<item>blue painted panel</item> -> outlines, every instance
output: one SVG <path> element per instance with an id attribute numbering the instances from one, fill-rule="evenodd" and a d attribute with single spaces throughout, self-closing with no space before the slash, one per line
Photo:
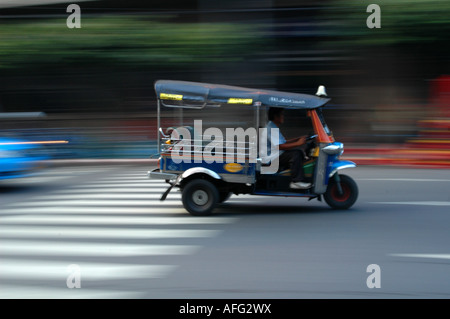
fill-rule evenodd
<path id="1" fill-rule="evenodd" d="M 234 171 L 226 168 L 228 163 L 216 163 L 218 162 L 208 163 L 202 160 L 200 163 L 190 162 L 186 163 L 184 162 L 178 163 L 174 162 L 170 156 L 164 156 L 161 161 L 160 166 L 161 169 L 167 171 L 183 172 L 191 168 L 198 167 L 203 167 L 211 170 L 219 174 L 228 174 L 245 175 L 254 176 L 256 169 L 256 163 L 248 163 L 247 165 L 244 163 L 239 163 L 242 167 L 242 169 L 238 171 Z"/>

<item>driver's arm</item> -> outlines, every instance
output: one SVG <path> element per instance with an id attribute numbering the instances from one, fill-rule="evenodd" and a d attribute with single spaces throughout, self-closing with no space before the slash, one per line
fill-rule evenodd
<path id="1" fill-rule="evenodd" d="M 278 147 L 281 150 L 287 150 L 295 148 L 301 146 L 306 143 L 306 136 L 302 136 L 302 137 L 294 139 L 289 140 L 282 144 L 279 144 Z"/>
<path id="2" fill-rule="evenodd" d="M 300 136 L 302 137 L 298 137 L 291 139 L 287 140 L 286 143 L 291 143 L 296 142 L 304 136 Z"/>

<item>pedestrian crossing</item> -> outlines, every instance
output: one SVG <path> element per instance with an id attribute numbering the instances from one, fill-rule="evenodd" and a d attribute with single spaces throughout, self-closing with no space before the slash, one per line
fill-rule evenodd
<path id="1" fill-rule="evenodd" d="M 64 180 L 76 177 L 85 176 L 93 174 L 106 173 L 115 169 L 111 167 L 87 167 L 81 166 L 79 167 L 71 167 L 69 169 L 65 167 L 48 167 L 48 168 L 36 171 L 30 174 L 30 176 L 24 178 L 10 179 L 4 181 L 4 185 L 12 186 L 17 185 L 23 186 L 24 185 L 32 185 L 49 183 L 53 183 Z"/>
<path id="2" fill-rule="evenodd" d="M 238 218 L 217 216 L 205 217 L 192 217 L 182 207 L 180 193 L 173 190 L 164 202 L 158 200 L 167 187 L 164 182 L 149 180 L 146 175 L 147 167 L 120 167 L 88 167 L 75 169 L 59 168 L 47 172 L 40 176 L 20 183 L 56 183 L 57 188 L 1 205 L 0 216 L 0 298 L 139 298 L 148 288 L 153 280 L 166 278 L 180 266 L 183 256 L 193 255 L 200 252 L 206 240 L 222 234 L 225 225 L 237 222 Z M 78 265 L 81 288 L 69 288 L 67 282 L 71 274 L 69 265 Z"/>

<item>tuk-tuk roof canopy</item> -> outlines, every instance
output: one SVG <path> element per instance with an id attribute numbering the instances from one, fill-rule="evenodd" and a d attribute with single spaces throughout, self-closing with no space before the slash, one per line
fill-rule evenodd
<path id="1" fill-rule="evenodd" d="M 211 105 L 234 104 L 240 104 L 245 105 L 277 107 L 289 109 L 312 109 L 320 107 L 327 103 L 331 99 L 312 95 L 277 91 L 248 88 L 216 84 L 181 81 L 163 80 L 159 80 L 155 82 L 155 89 L 158 99 L 162 100 L 164 105 L 174 107 L 182 107 L 201 108 Z"/>

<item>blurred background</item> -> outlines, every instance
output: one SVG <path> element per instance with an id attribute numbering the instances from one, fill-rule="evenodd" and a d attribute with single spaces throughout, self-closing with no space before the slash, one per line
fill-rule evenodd
<path id="1" fill-rule="evenodd" d="M 81 29 L 69 29 L 66 24 L 69 1 L 47 0 L 0 1 L 0 135 L 41 142 L 51 159 L 106 158 L 147 158 L 156 152 L 156 98 L 153 85 L 157 79 L 197 81 L 315 94 L 318 85 L 325 85 L 331 101 L 324 110 L 325 117 L 337 140 L 345 143 L 347 156 L 361 165 L 376 157 L 405 164 L 416 164 L 450 167 L 450 25 L 448 0 L 404 0 L 350 1 L 240 0 L 216 1 L 207 0 L 77 1 L 81 8 Z M 370 14 L 365 10 L 373 2 L 381 7 L 381 29 L 369 29 L 365 23 Z"/>

